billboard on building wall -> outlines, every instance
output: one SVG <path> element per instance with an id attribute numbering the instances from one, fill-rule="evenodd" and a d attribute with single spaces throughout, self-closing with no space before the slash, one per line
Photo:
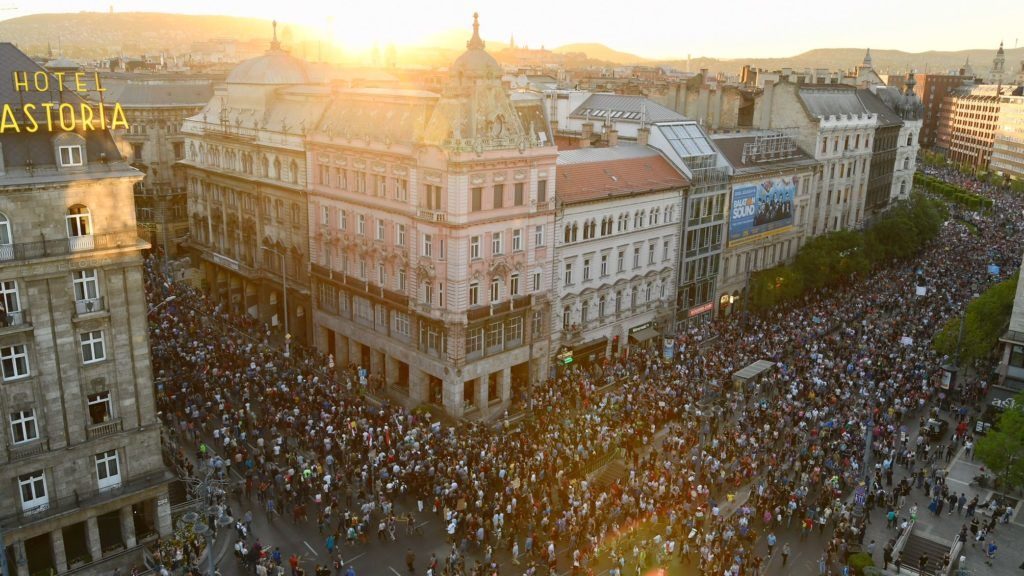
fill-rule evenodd
<path id="1" fill-rule="evenodd" d="M 766 234 L 780 232 L 792 226 L 794 219 L 794 200 L 796 193 L 798 180 L 796 176 L 778 178 L 771 178 L 759 182 L 734 184 L 732 191 L 732 201 L 730 214 L 729 235 L 729 244 L 743 242 Z"/>

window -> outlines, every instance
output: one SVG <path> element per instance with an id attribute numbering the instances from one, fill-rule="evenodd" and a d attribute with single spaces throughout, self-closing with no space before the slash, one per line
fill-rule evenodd
<path id="1" fill-rule="evenodd" d="M 380 262 L 377 266 L 378 278 L 378 285 L 382 287 L 387 287 L 387 281 L 386 268 L 384 263 Z"/>
<path id="2" fill-rule="evenodd" d="M 519 252 L 523 250 L 522 241 L 522 229 L 515 229 L 512 233 L 512 248 L 513 252 Z"/>
<path id="3" fill-rule="evenodd" d="M 580 320 L 581 324 L 587 324 L 589 320 L 589 311 L 590 305 L 589 300 L 583 300 L 581 307 L 581 316 Z"/>
<path id="4" fill-rule="evenodd" d="M 328 226 L 330 222 L 330 209 L 326 206 L 321 206 L 321 224 L 324 226 Z"/>
<path id="5" fill-rule="evenodd" d="M 20 300 L 16 281 L 4 281 L 0 282 L 0 303 L 8 316 L 6 317 L 0 317 L 0 325 L 11 325 L 16 319 L 11 318 L 10 315 L 20 312 Z"/>
<path id="6" fill-rule="evenodd" d="M 11 380 L 21 378 L 29 375 L 27 348 L 24 344 L 18 344 L 6 347 L 0 349 L 0 364 L 4 380 Z"/>
<path id="7" fill-rule="evenodd" d="M 624 271 L 624 256 L 625 252 L 624 250 L 620 250 L 617 255 L 617 271 L 620 272 Z"/>
<path id="8" fill-rule="evenodd" d="M 591 258 L 586 258 L 583 262 L 583 281 L 585 282 L 591 279 Z"/>
<path id="9" fill-rule="evenodd" d="M 476 328 L 474 329 L 470 329 L 467 338 L 467 355 L 481 352 L 481 350 L 483 339 L 483 328 Z"/>
<path id="10" fill-rule="evenodd" d="M 385 236 L 385 223 L 383 219 L 378 218 L 376 222 L 377 226 L 376 227 L 376 240 L 383 241 Z"/>
<path id="11" fill-rule="evenodd" d="M 374 185 L 377 197 L 386 197 L 386 177 L 382 175 L 374 175 Z"/>
<path id="12" fill-rule="evenodd" d="M 426 207 L 431 210 L 441 210 L 441 186 L 428 184 L 426 187 Z"/>
<path id="13" fill-rule="evenodd" d="M 533 315 L 533 319 L 531 328 L 533 336 L 539 336 L 543 334 L 543 312 L 540 310 L 535 310 Z"/>
<path id="14" fill-rule="evenodd" d="M 571 327 L 571 310 L 569 306 L 565 306 L 563 309 L 562 322 L 562 329 L 567 330 Z"/>
<path id="15" fill-rule="evenodd" d="M 95 458 L 98 486 L 102 490 L 120 485 L 121 481 L 118 455 L 116 450 L 110 450 L 96 455 Z"/>
<path id="16" fill-rule="evenodd" d="M 367 277 L 367 271 L 366 260 L 361 257 L 358 261 L 358 270 L 359 278 L 365 280 Z"/>
<path id="17" fill-rule="evenodd" d="M 519 293 L 519 285 L 520 277 L 518 273 L 514 273 L 510 275 L 509 294 L 512 296 L 517 296 Z"/>
<path id="18" fill-rule="evenodd" d="M 640 264 L 640 257 L 641 249 L 638 245 L 638 247 L 634 247 L 633 260 L 633 269 L 639 268 Z"/>
<path id="19" fill-rule="evenodd" d="M 521 341 L 523 333 L 523 316 L 518 316 L 508 320 L 505 329 L 505 341 L 513 344 L 517 344 Z"/>
<path id="20" fill-rule="evenodd" d="M 93 301 L 99 298 L 98 280 L 96 270 L 92 269 L 90 270 L 81 270 L 73 272 L 73 284 L 76 301 Z"/>
<path id="21" fill-rule="evenodd" d="M 623 300 L 623 296 L 622 291 L 616 291 L 615 296 L 615 303 L 614 307 L 615 309 L 615 313 L 620 313 L 622 309 Z"/>
<path id="22" fill-rule="evenodd" d="M 606 296 L 602 295 L 599 299 L 598 306 L 598 318 L 603 319 L 606 315 L 606 305 L 607 303 Z"/>
<path id="23" fill-rule="evenodd" d="M 85 206 L 77 205 L 70 208 L 66 217 L 68 238 L 87 236 L 92 235 L 91 219 L 89 211 Z"/>
<path id="24" fill-rule="evenodd" d="M 405 246 L 406 236 L 406 229 L 404 224 L 397 224 L 395 230 L 395 239 L 396 245 L 401 246 Z"/>
<path id="25" fill-rule="evenodd" d="M 491 280 L 490 286 L 490 301 L 493 303 L 499 301 L 500 297 L 500 280 L 496 277 Z"/>
<path id="26" fill-rule="evenodd" d="M 565 285 L 570 287 L 573 283 L 573 276 L 572 263 L 570 262 L 565 263 L 564 273 Z"/>
<path id="27" fill-rule="evenodd" d="M 545 203 L 547 200 L 547 193 L 546 188 L 547 180 L 539 180 L 537 183 L 537 203 Z"/>
<path id="28" fill-rule="evenodd" d="M 660 208 L 653 208 L 651 212 L 650 223 L 653 226 L 658 225 L 659 221 L 660 213 Z"/>
<path id="29" fill-rule="evenodd" d="M 36 417 L 32 409 L 21 411 L 15 411 L 10 414 L 10 421 L 12 434 L 13 444 L 17 445 L 35 440 L 39 437 Z"/>
<path id="30" fill-rule="evenodd" d="M 540 291 L 541 287 L 541 272 L 534 272 L 532 275 L 532 291 L 535 292 Z"/>
<path id="31" fill-rule="evenodd" d="M 423 234 L 423 256 L 428 257 L 432 257 L 433 247 L 433 240 L 431 234 Z"/>
<path id="32" fill-rule="evenodd" d="M 663 242 L 663 260 L 667 262 L 670 258 L 670 240 L 666 238 Z"/>
<path id="33" fill-rule="evenodd" d="M 469 286 L 469 306 L 475 306 L 479 304 L 479 282 L 472 282 Z"/>
<path id="34" fill-rule="evenodd" d="M 395 199 L 402 201 L 408 201 L 408 181 L 403 178 L 395 178 L 395 191 L 394 195 Z"/>
<path id="35" fill-rule="evenodd" d="M 11 224 L 6 214 L 0 213 L 0 260 L 4 260 L 13 258 L 13 251 L 9 248 L 4 248 L 13 244 L 13 238 Z"/>
<path id="36" fill-rule="evenodd" d="M 40 510 L 45 509 L 48 505 L 48 499 L 43 471 L 38 471 L 19 476 L 18 481 L 22 505 L 22 511 Z"/>
<path id="37" fill-rule="evenodd" d="M 472 236 L 470 239 L 470 255 L 471 259 L 478 259 L 481 257 L 480 242 L 480 236 Z"/>
<path id="38" fill-rule="evenodd" d="M 82 166 L 83 164 L 83 150 L 81 145 L 73 145 L 69 146 L 59 146 L 59 153 L 60 165 L 65 167 Z"/>
<path id="39" fill-rule="evenodd" d="M 504 192 L 504 184 L 498 184 L 493 186 L 493 208 L 503 208 Z"/>
<path id="40" fill-rule="evenodd" d="M 338 211 L 338 226 L 340 230 L 347 230 L 347 211 L 343 209 Z"/>
<path id="41" fill-rule="evenodd" d="M 655 262 L 656 244 L 652 242 L 649 244 L 648 257 L 648 265 L 653 265 Z"/>
<path id="42" fill-rule="evenodd" d="M 83 333 L 80 338 L 83 362 L 87 364 L 101 361 L 105 359 L 105 353 L 104 340 L 102 331 L 98 330 Z"/>
<path id="43" fill-rule="evenodd" d="M 105 391 L 87 396 L 87 401 L 90 424 L 100 424 L 108 421 L 113 417 L 111 396 L 109 391 Z"/>
<path id="44" fill-rule="evenodd" d="M 537 225 L 535 228 L 535 246 L 540 247 L 544 245 L 544 225 Z"/>
<path id="45" fill-rule="evenodd" d="M 444 295 L 445 297 L 444 284 L 439 282 L 438 287 L 438 306 L 443 307 L 444 305 Z"/>
<path id="46" fill-rule="evenodd" d="M 396 311 L 393 314 L 393 319 L 394 331 L 399 334 L 405 336 L 409 336 L 411 332 L 410 327 L 410 319 L 408 314 Z"/>
<path id="47" fill-rule="evenodd" d="M 495 322 L 487 326 L 486 343 L 486 347 L 490 349 L 502 346 L 504 333 L 502 322 Z"/>
<path id="48" fill-rule="evenodd" d="M 398 273 L 398 290 L 402 292 L 406 291 L 406 272 L 404 268 L 399 268 Z"/>
<path id="49" fill-rule="evenodd" d="M 600 275 L 603 277 L 608 275 L 608 254 L 602 254 L 600 260 Z"/>
<path id="50" fill-rule="evenodd" d="M 524 203 L 524 183 L 516 183 L 514 186 L 514 206 L 522 206 Z"/>
<path id="51" fill-rule="evenodd" d="M 482 210 L 482 187 L 474 187 L 471 191 L 471 211 L 477 212 Z"/>
<path id="52" fill-rule="evenodd" d="M 357 233 L 360 235 L 365 235 L 365 215 L 359 214 L 357 217 Z"/>
<path id="53" fill-rule="evenodd" d="M 502 232 L 496 232 L 492 234 L 492 255 L 498 255 L 503 254 Z"/>

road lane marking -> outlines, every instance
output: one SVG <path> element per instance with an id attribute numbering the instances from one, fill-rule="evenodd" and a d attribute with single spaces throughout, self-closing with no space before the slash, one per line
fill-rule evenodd
<path id="1" fill-rule="evenodd" d="M 318 556 L 318 554 L 308 542 L 304 541 L 303 541 L 305 545 L 314 555 L 314 556 Z"/>
<path id="2" fill-rule="evenodd" d="M 347 561 L 343 558 L 341 558 L 342 565 L 343 564 L 350 563 L 367 554 L 367 552 L 363 552 L 347 560 Z"/>
<path id="3" fill-rule="evenodd" d="M 429 520 L 425 521 L 424 521 L 416 525 L 416 528 L 420 528 L 424 526 L 430 522 Z"/>
<path id="4" fill-rule="evenodd" d="M 397 576 L 402 576 L 401 573 L 400 573 L 392 567 L 388 566 L 389 570 Z"/>

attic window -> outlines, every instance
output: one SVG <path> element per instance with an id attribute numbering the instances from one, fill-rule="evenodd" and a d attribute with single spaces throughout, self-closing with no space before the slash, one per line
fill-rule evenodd
<path id="1" fill-rule="evenodd" d="M 83 166 L 83 153 L 81 145 L 68 145 L 66 146 L 59 146 L 58 150 L 60 165 L 64 167 Z"/>

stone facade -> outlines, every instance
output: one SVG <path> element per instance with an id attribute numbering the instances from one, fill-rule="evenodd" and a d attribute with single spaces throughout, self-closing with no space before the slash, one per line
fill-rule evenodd
<path id="1" fill-rule="evenodd" d="M 171 532 L 167 485 L 171 478 L 162 461 L 149 354 L 146 300 L 143 285 L 142 251 L 150 246 L 138 237 L 132 199 L 133 187 L 143 176 L 123 162 L 108 132 L 0 135 L 6 165 L 0 173 L 0 282 L 5 312 L 0 328 L 0 412 L 3 422 L 0 443 L 0 528 L 17 576 L 52 570 L 60 573 L 85 564 L 84 574 L 108 573 L 113 567 L 103 559 L 114 555 L 141 565 L 141 542 Z M 8 44 L 2 61 L 30 71 L 36 65 Z M 15 162 L 32 149 L 32 164 Z"/>

